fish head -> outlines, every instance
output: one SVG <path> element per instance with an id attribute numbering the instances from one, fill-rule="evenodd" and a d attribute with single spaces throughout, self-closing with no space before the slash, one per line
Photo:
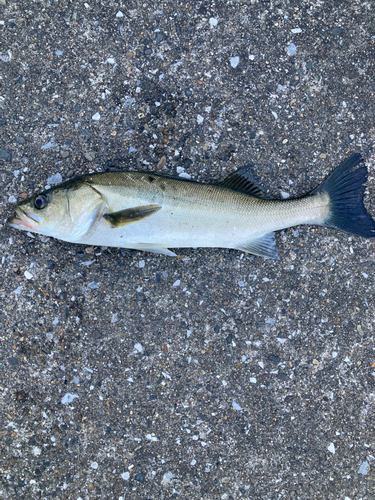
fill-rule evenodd
<path id="1" fill-rule="evenodd" d="M 64 183 L 45 191 L 39 193 L 20 203 L 15 206 L 17 217 L 9 219 L 9 226 L 19 229 L 50 236 L 67 241 L 77 241 L 90 230 L 103 206 L 103 199 L 99 192 L 91 187 L 90 184 L 80 181 Z"/>
<path id="2" fill-rule="evenodd" d="M 15 210 L 17 216 L 9 221 L 10 226 L 19 229 L 47 235 L 51 235 L 57 231 L 60 232 L 62 228 L 58 228 L 62 225 L 66 226 L 69 219 L 69 214 L 68 201 L 66 195 L 63 190 L 52 190 L 43 191 L 16 205 Z"/>

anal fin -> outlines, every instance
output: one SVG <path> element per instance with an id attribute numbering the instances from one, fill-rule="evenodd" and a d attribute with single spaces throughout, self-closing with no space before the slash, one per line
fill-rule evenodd
<path id="1" fill-rule="evenodd" d="M 274 237 L 276 233 L 272 232 L 271 233 L 267 233 L 261 236 L 256 239 L 246 243 L 235 248 L 239 250 L 259 256 L 266 258 L 271 258 L 279 260 L 279 257 L 275 243 Z"/>
<path id="2" fill-rule="evenodd" d="M 117 212 L 104 214 L 103 217 L 110 225 L 112 228 L 116 228 L 120 227 L 140 221 L 152 215 L 162 208 L 160 205 L 153 204 L 155 205 L 147 205 L 129 208 Z"/>

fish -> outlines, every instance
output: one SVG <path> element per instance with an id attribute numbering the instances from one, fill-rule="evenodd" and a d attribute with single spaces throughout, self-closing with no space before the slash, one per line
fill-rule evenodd
<path id="1" fill-rule="evenodd" d="M 103 172 L 81 175 L 39 193 L 15 206 L 16 217 L 9 220 L 9 225 L 13 228 L 49 236 L 68 242 L 87 245 L 126 248 L 172 256 L 177 254 L 170 249 L 208 247 L 233 249 L 267 258 L 279 259 L 275 241 L 275 231 L 303 224 L 332 227 L 350 234 L 367 238 L 375 237 L 375 222 L 365 208 L 363 200 L 368 172 L 360 154 L 355 153 L 344 161 L 315 189 L 301 197 L 284 199 L 273 199 L 252 181 L 252 166 L 246 165 L 217 183 L 200 183 L 192 180 L 155 173 L 135 171 L 121 171 Z"/>

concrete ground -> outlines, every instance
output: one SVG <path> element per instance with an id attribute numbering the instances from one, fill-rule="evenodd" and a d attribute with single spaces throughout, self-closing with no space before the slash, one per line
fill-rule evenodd
<path id="1" fill-rule="evenodd" d="M 149 1 L 0 1 L 0 254 L 1 413 L 0 432 L 1 499 L 268 499 L 303 499 L 362 500 L 375 498 L 374 407 L 375 392 L 374 313 L 375 243 L 326 228 L 298 227 L 277 234 L 280 262 L 220 249 L 179 249 L 175 258 L 124 250 L 80 246 L 22 233 L 6 226 L 15 202 L 49 185 L 90 171 L 140 169 L 175 175 L 185 174 L 201 182 L 216 181 L 250 162 L 260 183 L 276 197 L 298 196 L 312 189 L 348 154 L 361 151 L 370 170 L 367 202 L 371 213 L 375 210 L 374 103 L 375 37 L 374 3 L 359 1 L 256 1 L 159 2 Z M 164 155 L 168 160 L 161 169 L 156 166 Z"/>

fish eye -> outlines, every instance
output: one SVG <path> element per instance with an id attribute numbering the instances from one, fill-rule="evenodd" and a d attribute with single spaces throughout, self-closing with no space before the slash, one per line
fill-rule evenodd
<path id="1" fill-rule="evenodd" d="M 34 200 L 34 206 L 39 210 L 45 208 L 48 202 L 48 200 L 46 196 L 41 194 L 42 195 L 38 195 Z"/>

